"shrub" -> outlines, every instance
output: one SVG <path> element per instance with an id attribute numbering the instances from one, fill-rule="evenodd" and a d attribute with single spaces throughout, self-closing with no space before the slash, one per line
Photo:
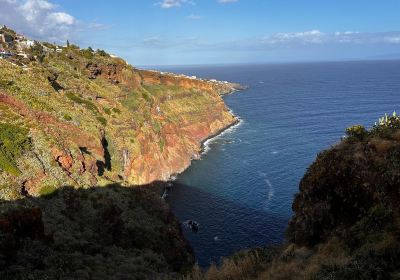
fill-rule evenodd
<path id="1" fill-rule="evenodd" d="M 107 120 L 103 117 L 101 116 L 97 116 L 96 118 L 104 127 L 107 123 Z"/>
<path id="2" fill-rule="evenodd" d="M 365 139 L 365 138 L 368 134 L 368 132 L 363 125 L 355 125 L 346 129 L 346 133 L 349 139 L 353 140 L 357 140 L 361 141 Z"/>
<path id="3" fill-rule="evenodd" d="M 87 49 L 83 49 L 80 51 L 83 57 L 87 59 L 92 59 L 94 57 L 93 50 L 92 51 L 90 47 Z"/>
<path id="4" fill-rule="evenodd" d="M 76 103 L 84 105 L 86 108 L 96 113 L 98 113 L 99 112 L 97 106 L 96 108 L 95 104 L 88 100 L 86 100 L 72 93 L 68 92 L 66 94 L 67 98 L 68 98 L 72 101 Z"/>
<path id="5" fill-rule="evenodd" d="M 118 108 L 114 108 L 111 110 L 115 113 L 120 114 L 121 112 Z"/>
<path id="6" fill-rule="evenodd" d="M 375 123 L 371 131 L 372 134 L 377 135 L 381 137 L 386 137 L 390 136 L 394 129 L 400 129 L 400 118 L 395 111 L 394 113 L 390 116 L 386 114 Z"/>
<path id="7" fill-rule="evenodd" d="M 126 99 L 122 100 L 122 104 L 131 111 L 137 111 L 140 105 L 139 94 L 139 92 L 135 91 L 131 91 L 133 92 L 128 93 Z"/>
<path id="8" fill-rule="evenodd" d="M 71 121 L 72 119 L 72 117 L 70 115 L 66 114 L 63 116 L 66 121 Z"/>
<path id="9" fill-rule="evenodd" d="M 108 115 L 111 115 L 111 110 L 108 108 L 104 108 L 104 112 Z"/>
<path id="10" fill-rule="evenodd" d="M 8 173 L 16 176 L 20 174 L 20 171 L 17 166 L 16 160 L 22 155 L 24 151 L 30 149 L 31 145 L 30 139 L 28 137 L 28 130 L 24 128 L 17 126 L 9 124 L 0 124 L 0 168 Z"/>
<path id="11" fill-rule="evenodd" d="M 104 57 L 108 57 L 110 55 L 108 54 L 103 50 L 99 49 L 96 51 L 96 55 L 97 54 Z"/>

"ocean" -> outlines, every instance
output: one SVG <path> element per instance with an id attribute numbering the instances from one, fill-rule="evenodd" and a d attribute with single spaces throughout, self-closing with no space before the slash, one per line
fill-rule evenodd
<path id="1" fill-rule="evenodd" d="M 362 61 L 356 62 L 302 63 L 291 64 L 159 67 L 155 69 L 207 78 L 232 81 L 247 85 L 249 89 L 224 97 L 226 104 L 242 121 L 236 126 L 208 142 L 206 150 L 200 160 L 193 161 L 191 166 L 176 179 L 167 199 L 173 211 L 182 222 L 189 220 L 197 221 L 200 225 L 198 233 L 183 226 L 185 236 L 193 246 L 198 263 L 203 267 L 213 262 L 218 263 L 221 257 L 228 256 L 240 249 L 277 244 L 283 241 L 287 224 L 292 214 L 291 204 L 303 174 L 319 152 L 337 143 L 345 133 L 345 128 L 355 124 L 360 124 L 370 127 L 385 113 L 391 113 L 395 110 L 400 111 L 400 61 Z"/>

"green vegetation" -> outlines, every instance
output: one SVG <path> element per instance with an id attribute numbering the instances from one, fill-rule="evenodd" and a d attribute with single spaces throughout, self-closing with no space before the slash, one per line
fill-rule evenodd
<path id="1" fill-rule="evenodd" d="M 72 117 L 70 115 L 66 114 L 62 117 L 67 121 L 71 121 L 72 119 Z"/>
<path id="2" fill-rule="evenodd" d="M 361 141 L 367 136 L 367 132 L 364 126 L 360 125 L 355 125 L 351 127 L 346 129 L 346 133 L 349 139 L 352 139 Z"/>
<path id="3" fill-rule="evenodd" d="M 164 150 L 165 145 L 165 141 L 164 138 L 161 138 L 159 141 L 159 146 L 161 151 L 163 152 Z"/>
<path id="4" fill-rule="evenodd" d="M 112 111 L 115 113 L 119 114 L 122 112 L 117 108 L 112 108 Z"/>
<path id="5" fill-rule="evenodd" d="M 54 192 L 58 189 L 53 186 L 44 186 L 40 189 L 39 194 L 42 196 L 48 196 L 54 194 Z"/>
<path id="6" fill-rule="evenodd" d="M 126 98 L 122 100 L 122 104 L 131 111 L 137 111 L 140 105 L 139 94 L 137 91 L 133 91 L 129 93 L 128 93 Z"/>
<path id="7" fill-rule="evenodd" d="M 69 99 L 76 103 L 80 104 L 84 106 L 89 110 L 93 112 L 96 116 L 97 121 L 104 126 L 107 125 L 107 120 L 101 115 L 99 110 L 94 103 L 89 100 L 84 99 L 72 93 L 68 92 L 67 91 L 66 95 Z"/>
<path id="8" fill-rule="evenodd" d="M 110 55 L 103 50 L 99 49 L 96 51 L 96 53 L 97 55 L 105 57 L 109 57 Z"/>
<path id="9" fill-rule="evenodd" d="M 346 129 L 346 133 L 349 141 L 365 141 L 375 137 L 386 138 L 390 139 L 394 137 L 395 132 L 400 129 L 400 118 L 395 111 L 393 114 L 389 115 L 385 114 L 383 117 L 378 120 L 370 130 L 366 130 L 363 126 L 359 125 L 355 125 L 351 127 Z"/>
<path id="10" fill-rule="evenodd" d="M 10 124 L 6 124 L 0 123 L 0 169 L 5 171 L 12 175 L 16 176 L 21 173 L 17 166 L 17 160 L 25 151 L 30 149 L 31 145 L 30 140 L 28 136 L 28 130 L 24 128 Z"/>
<path id="11" fill-rule="evenodd" d="M 97 116 L 96 118 L 103 126 L 107 125 L 107 120 L 103 117 L 101 116 Z"/>
<path id="12" fill-rule="evenodd" d="M 190 248 L 180 233 L 178 221 L 172 216 L 168 207 L 154 192 L 144 188 L 128 188 L 117 186 L 76 190 L 68 186 L 42 198 L 26 198 L 21 201 L 8 202 L 0 200 L 0 220 L 9 227 L 0 227 L 0 280 L 29 279 L 35 280 L 50 279 L 125 279 L 129 280 L 158 279 L 175 275 L 193 264 L 193 259 Z M 46 195 L 53 188 L 46 188 Z"/>
<path id="13" fill-rule="evenodd" d="M 104 108 L 104 112 L 108 115 L 111 115 L 111 109 L 109 108 Z"/>
<path id="14" fill-rule="evenodd" d="M 83 49 L 80 51 L 82 55 L 85 59 L 89 59 L 87 60 L 93 59 L 94 55 L 94 52 L 92 48 L 90 47 L 87 49 Z"/>
<path id="15" fill-rule="evenodd" d="M 143 91 L 142 93 L 142 97 L 148 102 L 151 104 L 152 104 L 153 100 L 150 93 L 147 91 Z"/>
<path id="16" fill-rule="evenodd" d="M 69 99 L 76 103 L 84 105 L 86 108 L 94 112 L 94 113 L 98 113 L 99 111 L 98 109 L 93 102 L 90 101 L 82 98 L 72 93 L 68 92 L 67 91 L 66 95 Z"/>

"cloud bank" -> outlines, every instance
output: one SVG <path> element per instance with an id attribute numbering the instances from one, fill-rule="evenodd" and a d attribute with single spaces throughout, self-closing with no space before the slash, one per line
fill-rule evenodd
<path id="1" fill-rule="evenodd" d="M 277 33 L 261 38 L 260 42 L 262 45 L 271 47 L 278 46 L 288 46 L 311 45 L 348 44 L 400 44 L 400 32 L 377 32 L 373 33 L 345 31 L 343 32 L 325 33 L 318 30 L 309 30 L 311 31 L 287 33 Z"/>
<path id="2" fill-rule="evenodd" d="M 20 32 L 34 38 L 59 42 L 60 41 L 68 39 L 71 35 L 78 27 L 78 21 L 72 15 L 58 10 L 57 6 L 50 2 L 45 0 L 0 0 L 0 23 L 11 26 Z"/>

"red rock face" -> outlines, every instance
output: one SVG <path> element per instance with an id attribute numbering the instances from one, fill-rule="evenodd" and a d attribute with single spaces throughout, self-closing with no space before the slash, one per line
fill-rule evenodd
<path id="1" fill-rule="evenodd" d="M 54 148 L 52 152 L 54 159 L 65 171 L 70 172 L 70 170 L 73 164 L 73 159 L 71 155 L 68 151 L 61 151 L 56 148 Z"/>

